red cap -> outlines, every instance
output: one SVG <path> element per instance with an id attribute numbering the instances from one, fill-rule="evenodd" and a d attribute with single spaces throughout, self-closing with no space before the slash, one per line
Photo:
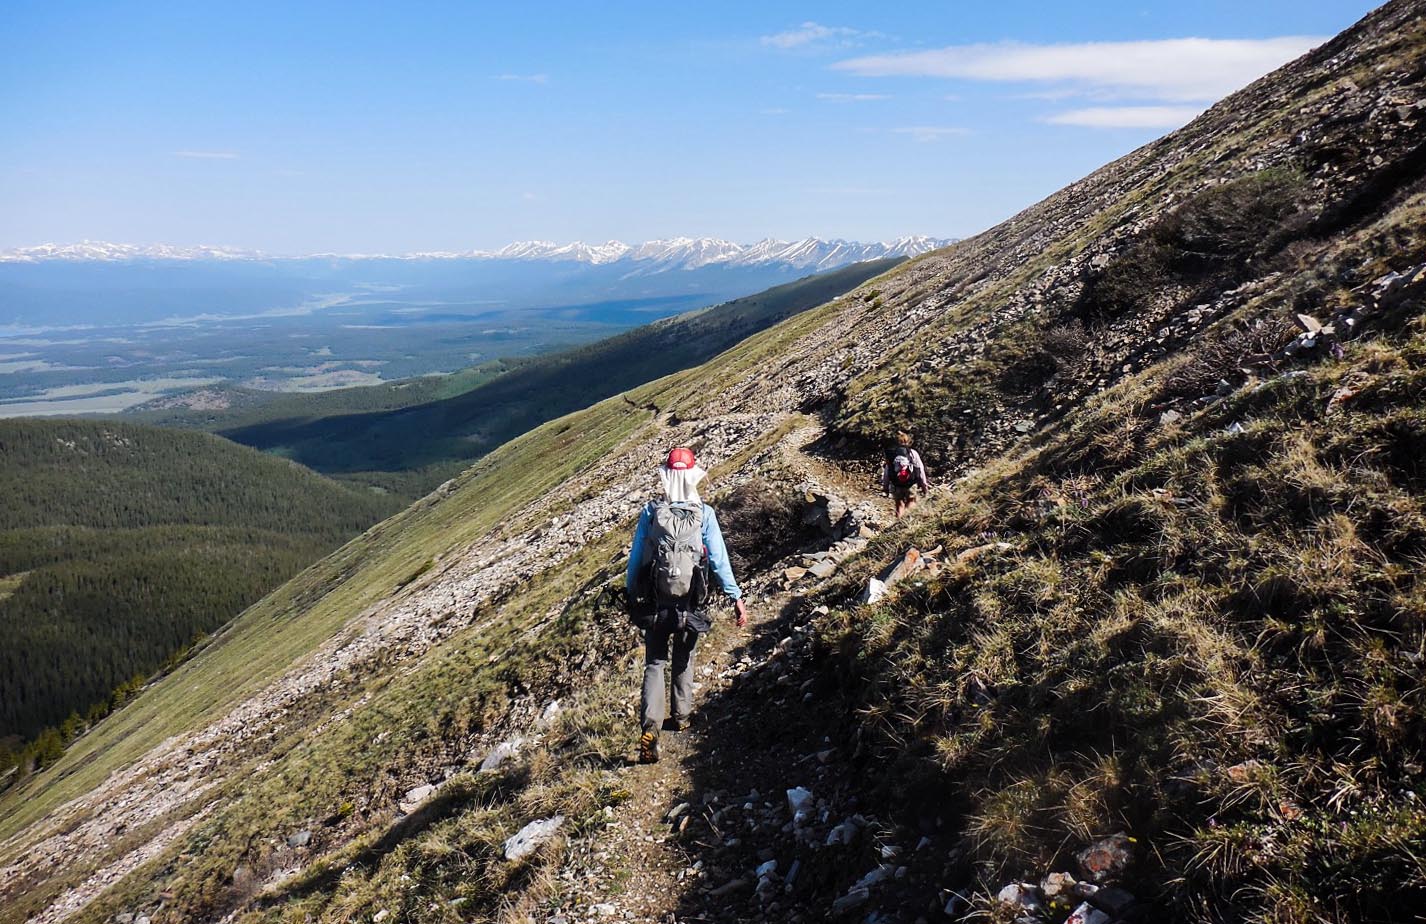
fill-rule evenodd
<path id="1" fill-rule="evenodd" d="M 665 465 L 671 470 L 687 470 L 696 466 L 696 459 L 692 450 L 684 447 L 676 447 L 669 452 Z"/>

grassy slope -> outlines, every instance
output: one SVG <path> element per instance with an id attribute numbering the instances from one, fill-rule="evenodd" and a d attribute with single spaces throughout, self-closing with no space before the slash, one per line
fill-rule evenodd
<path id="1" fill-rule="evenodd" d="M 318 470 L 359 480 L 374 472 L 416 472 L 404 482 L 416 494 L 425 492 L 478 456 L 545 421 L 669 373 L 699 364 L 757 331 L 808 308 L 824 303 L 898 263 L 883 259 L 823 273 L 724 304 L 655 322 L 598 343 L 516 364 L 503 374 L 436 401 L 375 412 L 276 419 L 266 408 L 261 423 L 222 422 L 220 432 L 234 440 L 293 458 Z"/>
<path id="2" fill-rule="evenodd" d="M 1187 342 L 1164 349 L 1049 423 L 1031 442 L 987 463 L 928 515 L 879 541 L 825 596 L 833 610 L 818 628 L 835 673 L 854 682 L 873 770 L 901 800 L 942 801 L 964 820 L 969 864 L 945 871 L 993 888 L 1007 875 L 1038 875 L 1084 838 L 1127 825 L 1153 845 L 1138 874 L 1182 917 L 1378 920 L 1401 889 L 1419 889 L 1422 602 L 1419 445 L 1425 401 L 1420 303 L 1382 319 L 1367 339 L 1300 375 L 1235 386 L 1226 400 L 1162 425 L 1159 404 L 1206 345 L 1255 318 L 1279 318 L 1307 299 L 1337 298 L 1343 269 L 1368 284 L 1373 272 L 1424 260 L 1420 194 L 1387 201 L 1287 258 L 1327 270 L 1274 276 Z M 621 663 L 577 588 L 598 582 L 623 535 L 616 528 L 563 576 L 537 576 L 523 593 L 406 670 L 361 678 L 311 705 L 315 717 L 358 703 L 348 720 L 305 742 L 301 722 L 272 745 L 268 768 L 240 767 L 226 781 L 221 811 L 173 851 L 84 912 L 86 921 L 168 897 L 171 913 L 213 913 L 249 902 L 237 865 L 258 878 L 288 861 L 279 839 L 315 819 L 335 817 L 322 861 L 251 909 L 250 919 L 345 920 L 383 905 L 432 922 L 492 915 L 538 881 L 553 856 L 515 867 L 498 860 L 498 843 L 528 818 L 563 810 L 579 828 L 619 793 L 600 790 L 602 760 L 628 743 L 629 730 L 616 727 L 624 689 L 598 684 L 594 663 Z M 4 805 L 0 831 L 7 835 L 143 752 L 144 745 L 214 714 L 236 697 L 218 681 L 251 650 L 268 677 L 443 550 L 454 549 L 545 488 L 520 461 L 578 454 L 588 464 L 648 423 L 648 414 L 617 399 L 544 427 L 491 455 L 442 503 L 409 511 L 315 568 L 237 623 L 232 641 L 204 653 L 184 680 L 164 683 L 89 737 L 57 772 Z M 877 281 L 889 303 L 860 329 L 870 342 L 904 312 L 934 306 L 943 322 L 826 407 L 855 436 L 872 436 L 907 412 L 892 409 L 891 376 L 982 329 L 968 321 L 1008 302 L 1038 274 L 1117 228 L 1128 208 L 1161 203 L 1234 169 L 1277 135 L 1281 114 L 1314 111 L 1333 84 L 1317 83 L 1246 118 L 1259 129 L 1214 137 L 1168 170 L 1130 174 L 1146 177 L 1049 234 L 1043 211 Z M 861 361 L 852 342 L 827 346 L 828 332 L 853 330 L 864 303 L 847 300 L 791 319 L 707 364 L 637 389 L 630 398 L 693 418 L 721 409 L 756 409 L 728 390 L 740 371 L 794 372 Z M 555 747 L 496 777 L 456 776 L 429 830 L 400 828 L 380 806 L 404 785 L 450 763 L 480 731 L 497 735 L 520 691 L 561 670 L 587 694 L 559 725 Z M 959 566 L 925 589 L 866 610 L 851 603 L 857 585 L 908 541 L 968 548 L 990 531 L 1012 542 L 1013 552 Z M 1022 361 L 1021 352 L 993 350 L 939 374 L 977 379 L 988 412 L 1036 413 L 1037 399 L 995 373 Z M 946 412 L 965 392 L 934 391 L 916 428 L 954 463 Z M 1399 41 L 1352 75 L 1369 86 L 1387 52 L 1419 61 L 1420 34 L 1398 27 Z M 19 920 L 60 887 L 52 881 L 14 903 L 4 920 Z M 1022 246 L 1043 257 L 976 268 L 970 260 L 1014 256 Z M 255 651 L 262 624 L 287 613 L 273 644 Z M 1014 323 L 990 334 L 1004 348 L 1028 338 Z M 1132 167 L 1194 136 L 1190 131 L 1133 158 Z M 1327 416 L 1328 400 L 1346 383 L 1358 396 Z M 293 604 L 302 589 L 329 594 L 309 610 Z M 555 607 L 554 632 L 524 633 Z"/>

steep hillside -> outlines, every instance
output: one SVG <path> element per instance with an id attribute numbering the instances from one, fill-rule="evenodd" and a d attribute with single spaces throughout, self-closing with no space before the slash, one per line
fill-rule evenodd
<path id="1" fill-rule="evenodd" d="M 1421 463 L 1426 421 L 1426 16 L 1421 3 L 1394 2 L 1321 49 L 1227 100 L 1184 129 L 1109 166 L 981 236 L 911 262 L 822 307 L 796 315 L 704 363 L 546 424 L 497 449 L 449 485 L 312 568 L 239 618 L 223 638 L 78 741 L 61 763 L 0 801 L 0 920 L 422 921 L 1027 919 L 1096 921 L 1410 921 L 1426 901 L 1423 666 L 1426 662 L 1426 518 Z M 753 601 L 748 633 L 722 622 L 704 645 L 698 724 L 654 767 L 630 765 L 639 656 L 634 634 L 598 593 L 620 577 L 625 541 L 662 449 L 679 442 L 698 446 Z M 870 490 L 878 443 L 893 424 L 911 426 L 942 484 L 911 518 L 895 524 Z M 913 547 L 935 553 L 877 603 L 860 603 L 865 586 Z M 555 833 L 527 856 L 509 839 L 535 821 Z"/>
<path id="2" fill-rule="evenodd" d="M 73 735 L 85 715 L 92 720 L 123 699 L 153 671 L 301 569 L 392 510 L 391 499 L 346 488 L 305 469 L 210 436 L 105 422 L 0 420 L 0 491 L 7 500 L 0 512 L 0 572 L 7 584 L 0 602 L 0 739 L 28 740 L 74 716 L 66 732 Z M 43 756 L 52 757 L 58 741 L 47 741 Z"/>
<path id="3" fill-rule="evenodd" d="M 262 421 L 220 425 L 222 434 L 238 442 L 287 456 L 322 472 L 359 482 L 372 482 L 415 496 L 426 492 L 489 450 L 541 423 L 669 373 L 694 366 L 768 326 L 839 295 L 900 262 L 892 259 L 861 263 L 800 280 L 713 307 L 668 318 L 591 345 L 535 359 L 512 362 L 508 371 L 438 400 L 363 413 L 322 414 L 278 419 L 265 408 Z"/>

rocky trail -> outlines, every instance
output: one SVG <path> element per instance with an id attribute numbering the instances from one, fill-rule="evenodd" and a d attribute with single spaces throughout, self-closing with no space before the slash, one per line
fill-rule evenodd
<path id="1" fill-rule="evenodd" d="M 544 909 L 544 919 L 556 924 L 590 920 L 677 921 L 822 919 L 828 910 L 818 902 L 872 821 L 855 813 L 854 782 L 837 717 L 842 710 L 823 708 L 829 694 L 803 672 L 811 655 L 810 622 L 817 613 L 805 598 L 834 571 L 837 560 L 864 547 L 866 536 L 891 519 L 890 503 L 876 495 L 868 471 L 852 471 L 821 451 L 822 428 L 808 424 L 791 431 L 775 450 L 782 465 L 796 476 L 814 517 L 827 516 L 827 552 L 792 555 L 763 572 L 738 576 L 749 595 L 749 622 L 741 631 L 727 612 L 697 650 L 697 704 L 691 729 L 663 733 L 661 762 L 615 769 L 628 800 L 604 810 L 609 823 L 571 844 L 559 878 L 558 898 Z M 630 714 L 637 708 L 638 679 L 629 675 Z M 893 857 L 898 848 L 889 843 L 877 847 L 878 856 Z"/>
<path id="2" fill-rule="evenodd" d="M 1134 897 L 1121 888 L 1095 885 L 1122 873 L 1134 849 L 1121 835 L 1095 843 L 1078 860 L 1079 876 L 1053 871 L 1040 883 L 1010 883 L 990 902 L 974 896 L 962 833 L 953 820 L 933 815 L 906 817 L 878 786 L 874 764 L 846 718 L 856 707 L 815 649 L 813 623 L 829 611 L 814 601 L 839 564 L 892 522 L 891 503 L 875 491 L 876 460 L 840 458 L 818 425 L 803 425 L 786 435 L 772 452 L 805 495 L 809 519 L 821 519 L 823 552 L 806 548 L 761 571 L 738 576 L 749 598 L 749 625 L 739 630 L 725 611 L 699 647 L 694 722 L 687 731 L 662 733 L 662 759 L 655 765 L 628 762 L 608 771 L 623 801 L 604 807 L 605 823 L 569 840 L 551 898 L 523 921 L 556 924 L 603 921 L 674 922 L 790 921 L 932 922 L 998 907 L 1009 914 L 1083 924 L 1137 920 Z M 630 722 L 638 711 L 641 658 L 624 677 Z"/>

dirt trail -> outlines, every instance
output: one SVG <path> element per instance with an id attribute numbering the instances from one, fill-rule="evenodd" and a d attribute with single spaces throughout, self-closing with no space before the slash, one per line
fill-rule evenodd
<path id="1" fill-rule="evenodd" d="M 610 824 L 573 844 L 560 874 L 560 898 L 537 919 L 557 924 L 594 920 L 670 921 L 681 920 L 745 920 L 765 915 L 778 920 L 817 919 L 821 913 L 799 907 L 796 886 L 785 881 L 791 861 L 781 859 L 775 897 L 758 893 L 757 867 L 786 853 L 775 844 L 781 833 L 754 818 L 788 813 L 786 789 L 836 773 L 835 760 L 827 754 L 834 710 L 817 710 L 790 653 L 807 639 L 805 594 L 817 584 L 811 575 L 790 589 L 782 586 L 781 569 L 792 562 L 785 560 L 763 572 L 737 576 L 748 597 L 749 625 L 738 630 L 729 611 L 719 613 L 714 629 L 696 651 L 698 683 L 694 725 L 683 733 L 663 732 L 661 762 L 616 771 L 630 800 L 613 809 Z M 822 427 L 809 423 L 790 432 L 776 448 L 777 457 L 808 491 L 841 497 L 869 526 L 891 521 L 890 503 L 876 495 L 865 472 L 851 472 L 812 450 L 824 439 Z M 637 704 L 642 661 L 627 679 L 633 706 Z"/>

